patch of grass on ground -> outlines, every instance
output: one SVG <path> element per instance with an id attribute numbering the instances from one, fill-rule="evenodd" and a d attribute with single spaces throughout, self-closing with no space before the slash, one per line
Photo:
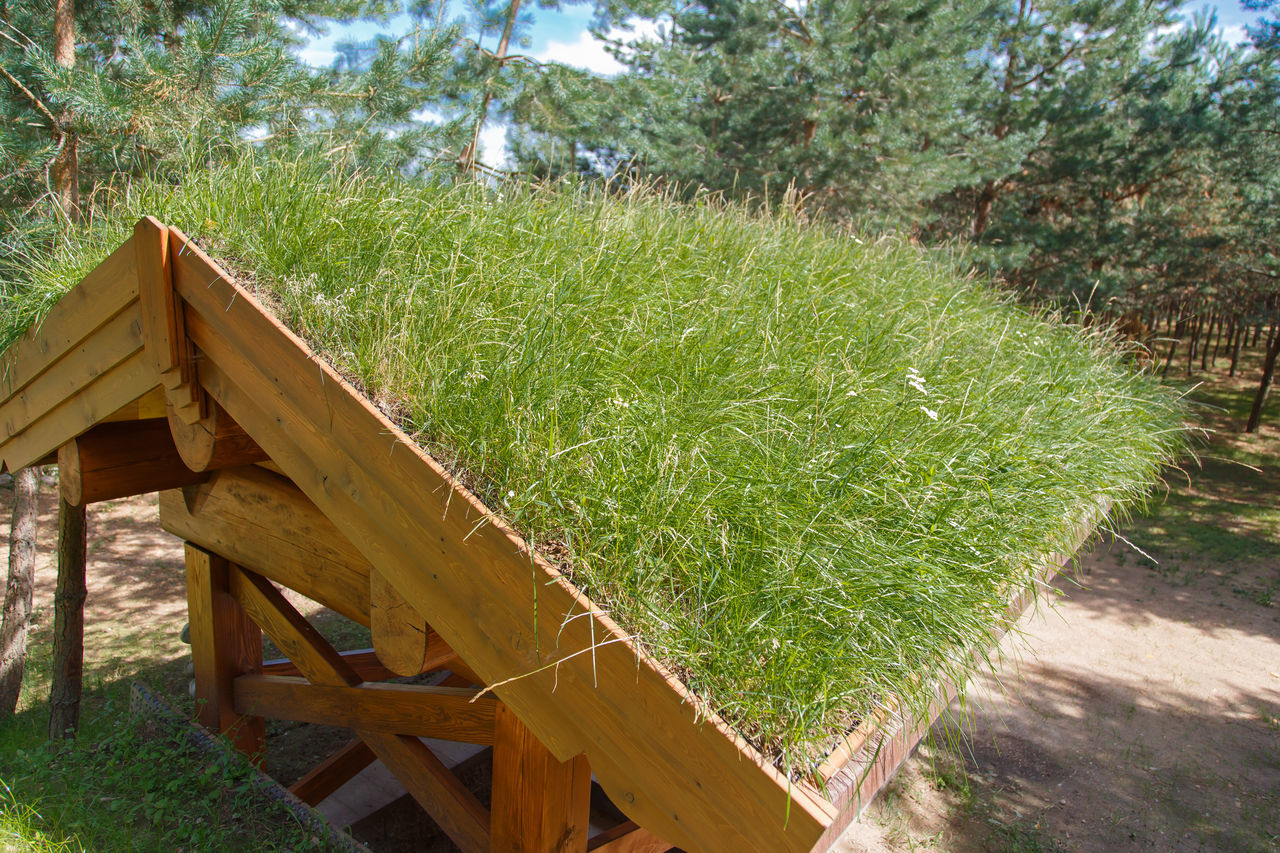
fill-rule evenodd
<path id="1" fill-rule="evenodd" d="M 1255 392 L 1261 352 L 1246 352 L 1237 378 L 1219 376 L 1189 388 L 1187 394 L 1195 416 L 1206 432 L 1196 449 L 1199 459 L 1186 461 L 1183 470 L 1166 473 L 1167 493 L 1146 517 L 1136 520 L 1129 538 L 1157 562 L 1136 553 L 1116 552 L 1120 560 L 1138 560 L 1172 583 L 1215 586 L 1239 600 L 1263 607 L 1280 607 L 1280 499 L 1280 435 L 1271 424 L 1280 419 L 1274 399 L 1262 430 L 1252 435 L 1242 432 Z"/>
<path id="2" fill-rule="evenodd" d="M 332 843 L 313 837 L 284 806 L 265 797 L 252 783 L 254 771 L 246 761 L 228 751 L 207 752 L 191 745 L 179 732 L 107 704 L 106 710 L 83 721 L 78 741 L 46 741 L 43 708 L 24 713 L 0 726 L 0 775 L 5 787 L 0 803 L 0 832 L 10 849 L 34 850 L 191 851 L 253 850 L 272 851 L 332 849 Z"/>

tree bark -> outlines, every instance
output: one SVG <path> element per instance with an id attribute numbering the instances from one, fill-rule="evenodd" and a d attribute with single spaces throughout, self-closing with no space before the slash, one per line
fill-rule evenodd
<path id="1" fill-rule="evenodd" d="M 1193 372 L 1195 356 L 1197 352 L 1197 345 L 1200 339 L 1202 324 L 1202 319 L 1197 312 L 1191 319 L 1192 326 L 1191 331 L 1191 336 L 1188 349 L 1187 365 L 1186 369 L 1188 379 L 1192 376 Z"/>
<path id="2" fill-rule="evenodd" d="M 1231 358 L 1229 376 L 1234 377 L 1236 373 L 1240 351 L 1243 340 L 1247 333 L 1247 325 L 1241 320 L 1237 320 L 1235 324 L 1235 334 L 1233 342 L 1231 344 Z"/>
<path id="3" fill-rule="evenodd" d="M 472 138 L 459 157 L 458 166 L 460 172 L 466 174 L 474 169 L 478 152 L 479 139 L 492 99 L 492 92 L 486 90 L 474 128 Z M 511 0 L 500 41 L 495 56 L 499 71 L 505 66 L 510 42 L 522 0 Z"/>
<path id="4" fill-rule="evenodd" d="M 78 157 L 78 141 L 71 127 L 72 117 L 70 111 L 63 111 L 59 117 L 59 127 L 61 149 L 52 167 L 52 181 L 64 214 L 72 221 L 78 220 L 80 208 Z M 54 31 L 54 60 L 61 68 L 72 68 L 75 63 L 75 42 L 76 38 L 74 0 L 55 0 Z"/>
<path id="5" fill-rule="evenodd" d="M 1260 426 L 1261 414 L 1273 380 L 1277 359 L 1280 354 L 1280 333 L 1271 337 L 1264 363 L 1261 381 L 1257 392 L 1246 427 L 1246 433 L 1256 432 Z"/>
<path id="6" fill-rule="evenodd" d="M 1183 326 L 1182 321 L 1179 321 L 1174 329 L 1172 340 L 1170 342 L 1170 348 L 1167 357 L 1165 366 L 1162 372 L 1162 378 L 1167 377 L 1174 360 L 1183 332 Z"/>
<path id="7" fill-rule="evenodd" d="M 13 715 L 16 711 L 25 667 L 27 642 L 33 600 L 37 505 L 39 478 L 36 468 L 28 467 L 14 473 L 14 494 L 9 546 L 9 570 L 0 625 L 0 717 Z"/>
<path id="8" fill-rule="evenodd" d="M 58 575 L 54 599 L 55 617 L 53 652 L 53 676 L 50 697 L 49 737 L 53 739 L 74 737 L 78 725 L 83 671 L 84 607 L 87 591 L 86 576 L 87 530 L 85 506 L 73 506 L 60 497 L 59 504 Z"/>

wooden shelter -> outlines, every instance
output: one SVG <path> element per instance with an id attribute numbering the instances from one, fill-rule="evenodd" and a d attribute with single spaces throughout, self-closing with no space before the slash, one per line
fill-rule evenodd
<path id="1" fill-rule="evenodd" d="M 707 708 L 537 553 L 178 230 L 144 218 L 130 239 L 61 299 L 39 325 L 4 354 L 0 456 L 9 471 L 57 458 L 64 497 L 74 505 L 159 490 L 161 525 L 185 541 L 190 623 L 200 720 L 252 756 L 262 751 L 266 716 L 350 727 L 356 738 L 293 786 L 303 801 L 317 803 L 378 758 L 464 851 L 727 851 L 802 851 L 826 849 L 910 753 L 930 720 L 905 720 L 892 707 L 851 732 L 812 779 L 790 780 Z M 289 603 L 278 587 L 292 589 L 372 629 L 373 650 L 335 651 Z M 422 737 L 492 746 L 492 803 L 487 807 L 444 766 Z M 590 833 L 592 787 L 596 784 L 630 821 Z M 288 661 L 263 665 L 262 633 L 288 654 Z M 450 674 L 432 685 L 392 682 L 392 678 L 439 671 Z"/>

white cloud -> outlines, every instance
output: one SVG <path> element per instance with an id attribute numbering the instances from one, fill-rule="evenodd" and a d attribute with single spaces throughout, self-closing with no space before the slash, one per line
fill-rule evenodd
<path id="1" fill-rule="evenodd" d="M 582 31 L 573 42 L 549 41 L 544 49 L 534 54 L 534 58 L 542 62 L 554 62 L 592 72 L 604 76 L 613 76 L 624 71 L 626 67 L 606 51 L 603 43 L 593 37 L 589 31 Z"/>
<path id="2" fill-rule="evenodd" d="M 504 124 L 495 123 L 491 119 L 482 129 L 480 134 L 479 157 L 480 162 L 488 166 L 499 169 L 504 169 L 510 166 L 508 149 L 506 141 L 508 127 Z"/>
<path id="3" fill-rule="evenodd" d="M 296 54 L 301 61 L 314 68 L 323 69 L 331 67 L 337 53 L 327 45 L 312 41 L 296 49 Z"/>
<path id="4" fill-rule="evenodd" d="M 1249 42 L 1250 38 L 1246 29 L 1243 25 L 1233 24 L 1230 24 L 1221 26 L 1222 37 L 1227 44 L 1234 45 L 1240 45 Z"/>

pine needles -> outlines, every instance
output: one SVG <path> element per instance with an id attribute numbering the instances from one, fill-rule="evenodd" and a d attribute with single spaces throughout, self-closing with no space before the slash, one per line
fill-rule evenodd
<path id="1" fill-rule="evenodd" d="M 139 188 L 38 266 L 27 292 L 35 302 L 77 280 L 145 211 L 206 239 L 214 252 L 250 269 L 292 327 L 406 421 L 420 441 L 528 537 L 559 557 L 574 580 L 730 722 L 793 773 L 809 769 L 837 732 L 892 692 L 917 709 L 929 700 L 922 674 L 965 676 L 971 654 L 1002 621 L 1010 590 L 1031 585 L 1045 554 L 1071 548 L 1083 520 L 1138 499 L 1181 441 L 1180 413 L 1170 393 L 1131 369 L 1097 335 L 1028 314 L 900 239 L 865 242 L 775 216 L 707 206 L 676 206 L 647 192 L 609 198 L 573 189 L 434 187 L 337 175 L 313 163 L 256 165 L 248 161 L 168 186 Z M 10 336 L 31 319 L 20 294 L 4 311 Z"/>

